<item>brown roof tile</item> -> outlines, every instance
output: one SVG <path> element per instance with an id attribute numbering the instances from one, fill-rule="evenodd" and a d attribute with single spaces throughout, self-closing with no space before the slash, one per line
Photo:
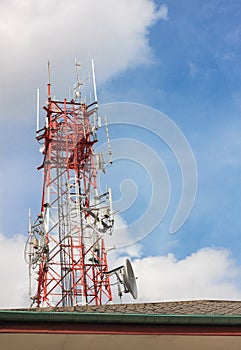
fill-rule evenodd
<path id="1" fill-rule="evenodd" d="M 47 308 L 41 308 L 21 309 L 21 311 L 56 312 L 86 312 L 90 313 L 94 312 L 99 313 L 112 313 L 135 314 L 145 314 L 178 315 L 241 315 L 241 301 L 232 301 L 210 300 L 195 300 L 191 301 L 183 301 L 167 302 L 147 303 L 121 304 L 114 304 L 95 306 L 77 306 L 69 307 Z"/>

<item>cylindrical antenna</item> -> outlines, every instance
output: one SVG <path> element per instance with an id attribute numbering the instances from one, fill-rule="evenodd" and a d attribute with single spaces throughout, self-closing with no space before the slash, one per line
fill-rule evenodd
<path id="1" fill-rule="evenodd" d="M 113 204 L 112 195 L 112 191 L 110 187 L 109 188 L 108 190 L 109 194 L 109 200 L 111 219 L 113 219 Z"/>
<path id="2" fill-rule="evenodd" d="M 93 118 L 94 122 L 94 128 L 96 131 L 97 119 L 98 117 L 96 111 L 94 114 L 94 120 Z"/>
<path id="3" fill-rule="evenodd" d="M 112 157 L 112 153 L 111 149 L 110 140 L 108 126 L 107 119 L 105 115 L 105 119 L 106 133 L 107 141 L 108 149 L 108 153 L 110 158 L 109 162 L 111 165 L 113 161 Z"/>
<path id="4" fill-rule="evenodd" d="M 101 128 L 101 118 L 98 114 L 97 120 L 98 128 Z"/>
<path id="5" fill-rule="evenodd" d="M 98 99 L 97 101 L 97 92 L 96 87 L 95 72 L 94 65 L 94 61 L 95 60 L 91 59 L 92 67 L 92 77 L 93 81 L 94 95 L 94 100 L 97 104 Z"/>
<path id="6" fill-rule="evenodd" d="M 52 98 L 51 97 L 51 93 L 50 88 L 51 87 L 50 80 L 50 63 L 48 60 L 48 82 L 47 87 L 48 85 L 48 92 L 47 90 L 48 94 L 48 99 Z"/>
<path id="7" fill-rule="evenodd" d="M 40 110 L 40 91 L 41 90 L 37 89 L 37 105 L 36 114 L 37 118 L 36 125 L 36 132 L 38 132 L 40 128 L 39 122 Z"/>

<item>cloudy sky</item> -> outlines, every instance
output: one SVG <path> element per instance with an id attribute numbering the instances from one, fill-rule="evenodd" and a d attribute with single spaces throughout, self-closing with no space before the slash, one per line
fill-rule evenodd
<path id="1" fill-rule="evenodd" d="M 46 102 L 47 60 L 51 63 L 52 92 L 59 98 L 68 97 L 70 88 L 75 80 L 75 57 L 83 65 L 83 77 L 89 69 L 90 59 L 94 57 L 98 91 L 100 114 L 108 116 L 114 161 L 105 178 L 101 177 L 99 185 L 111 184 L 117 215 L 116 237 L 114 243 L 120 246 L 110 257 L 110 264 L 114 266 L 128 256 L 132 259 L 138 279 L 139 301 L 181 300 L 194 298 L 241 299 L 241 262 L 240 245 L 241 223 L 240 217 L 241 207 L 241 71 L 240 67 L 241 47 L 241 5 L 238 1 L 208 0 L 155 1 L 151 0 L 70 0 L 67 7 L 65 1 L 47 0 L 36 2 L 29 0 L 3 0 L 0 4 L 0 79 L 1 83 L 0 98 L 0 155 L 1 159 L 0 186 L 0 269 L 2 280 L 0 295 L 0 307 L 27 306 L 27 268 L 23 260 L 24 243 L 28 231 L 27 213 L 30 206 L 34 217 L 39 212 L 42 176 L 36 169 L 41 162 L 41 155 L 35 141 L 36 89 L 40 88 L 41 106 Z M 100 142 L 104 139 L 104 131 L 100 130 Z M 175 225 L 175 215 L 179 215 Z"/>

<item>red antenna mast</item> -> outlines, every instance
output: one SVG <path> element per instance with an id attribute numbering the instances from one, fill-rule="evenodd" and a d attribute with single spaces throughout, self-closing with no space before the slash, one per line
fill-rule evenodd
<path id="1" fill-rule="evenodd" d="M 100 123 L 99 120 L 93 60 L 92 67 L 94 101 L 87 106 L 82 97 L 82 83 L 79 78 L 79 69 L 80 65 L 76 62 L 77 78 L 77 83 L 74 89 L 74 96 L 72 100 L 59 101 L 51 98 L 50 67 L 48 63 L 48 100 L 44 109 L 46 113 L 46 119 L 44 128 L 37 131 L 37 139 L 42 145 L 44 160 L 38 169 L 43 169 L 43 182 L 41 211 L 34 223 L 29 222 L 29 235 L 25 250 L 25 258 L 29 265 L 30 287 L 33 268 L 37 273 L 37 291 L 32 296 L 31 286 L 29 291 L 33 306 L 67 306 L 92 304 L 97 305 L 110 303 L 112 298 L 104 238 L 105 234 L 111 234 L 114 222 L 112 207 L 111 190 L 107 189 L 106 193 L 99 195 L 96 182 L 97 172 L 105 167 L 106 163 L 103 164 L 103 154 L 94 154 L 94 146 L 97 141 L 96 132 Z"/>

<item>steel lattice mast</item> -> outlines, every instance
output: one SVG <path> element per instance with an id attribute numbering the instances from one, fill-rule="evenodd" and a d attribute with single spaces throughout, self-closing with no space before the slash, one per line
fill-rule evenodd
<path id="1" fill-rule="evenodd" d="M 46 115 L 45 127 L 37 132 L 37 140 L 44 143 L 43 151 L 44 157 L 43 164 L 37 169 L 43 169 L 44 174 L 42 195 L 41 212 L 34 223 L 29 225 L 29 237 L 26 246 L 25 255 L 30 271 L 33 267 L 37 272 L 37 293 L 31 299 L 39 306 L 64 306 L 92 304 L 98 305 L 111 302 L 112 298 L 104 239 L 104 235 L 112 232 L 114 222 L 111 204 L 111 190 L 107 189 L 106 193 L 99 195 L 96 180 L 98 170 L 103 169 L 103 156 L 99 154 L 94 154 L 94 146 L 97 141 L 96 129 L 98 129 L 97 100 L 88 105 L 82 102 L 80 89 L 81 85 L 78 79 L 73 100 L 58 101 L 52 98 L 50 81 L 48 85 L 48 100 L 45 107 Z M 94 68 L 93 70 L 94 95 L 96 96 Z"/>

